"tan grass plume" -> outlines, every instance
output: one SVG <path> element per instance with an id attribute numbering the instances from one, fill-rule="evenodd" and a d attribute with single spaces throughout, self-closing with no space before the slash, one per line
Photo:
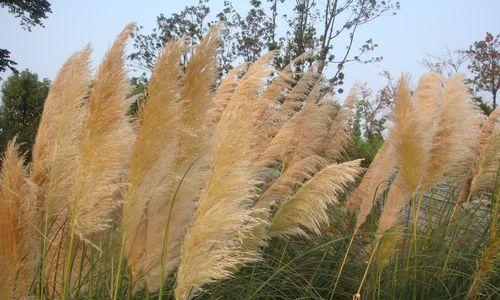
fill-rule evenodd
<path id="1" fill-rule="evenodd" d="M 491 135 L 486 146 L 481 155 L 477 167 L 477 171 L 475 174 L 471 183 L 471 192 L 476 192 L 480 190 L 486 191 L 493 192 L 497 186 L 499 182 L 500 166 L 500 128 L 496 128 Z"/>
<path id="2" fill-rule="evenodd" d="M 458 196 L 457 201 L 459 203 L 464 203 L 468 199 L 473 178 L 474 178 L 478 171 L 478 164 L 485 149 L 489 141 L 492 137 L 493 132 L 496 127 L 500 117 L 500 107 L 497 107 L 489 116 L 482 126 L 481 131 L 473 149 L 470 167 L 464 180 L 464 182 Z"/>
<path id="3" fill-rule="evenodd" d="M 360 160 L 356 160 L 338 164 L 332 164 L 323 169 L 298 189 L 296 193 L 288 200 L 282 204 L 274 215 L 271 221 L 270 234 L 275 236 L 288 235 L 300 235 L 304 237 L 309 237 L 309 233 L 320 234 L 322 226 L 328 225 L 330 221 L 330 217 L 328 212 L 331 205 L 338 203 L 338 195 L 345 191 L 346 185 L 354 181 L 362 170 L 359 166 Z"/>
<path id="4" fill-rule="evenodd" d="M 172 172 L 172 166 L 174 162 L 177 143 L 177 135 L 180 125 L 180 110 L 178 101 L 181 82 L 181 73 L 180 58 L 185 48 L 183 40 L 167 43 L 153 71 L 148 87 L 148 97 L 139 110 L 139 126 L 136 140 L 133 147 L 130 164 L 128 187 L 124 197 L 122 227 L 125 237 L 125 254 L 132 272 L 133 277 L 136 282 L 140 282 L 146 270 L 150 267 L 145 257 L 146 243 L 146 223 L 149 219 L 146 214 L 148 205 L 151 201 L 163 203 L 169 195 L 170 182 L 176 179 Z"/>
<path id="5" fill-rule="evenodd" d="M 422 142 L 426 133 L 422 131 L 421 124 L 414 109 L 414 106 L 406 78 L 402 77 L 399 83 L 395 107 L 392 118 L 394 124 L 391 130 L 390 137 L 394 150 L 394 154 L 396 162 L 396 168 L 398 169 L 400 178 L 400 184 L 404 185 L 404 189 L 411 194 L 419 187 L 424 174 L 428 158 L 427 156 L 428 146 Z"/>
<path id="6" fill-rule="evenodd" d="M 262 164 L 267 165 L 271 165 L 277 162 L 281 165 L 282 172 L 305 158 L 315 155 L 322 155 L 324 140 L 328 133 L 331 122 L 332 112 L 332 106 L 325 104 L 321 105 L 312 101 L 305 104 L 303 108 L 291 117 L 289 121 L 285 123 L 272 140 L 267 148 L 262 154 L 260 159 Z M 311 96 L 309 99 L 313 98 L 320 85 L 316 85 L 311 91 L 305 90 L 301 91 L 307 95 Z"/>
<path id="7" fill-rule="evenodd" d="M 458 163 L 462 163 L 471 153 L 471 141 L 475 140 L 479 131 L 477 114 L 468 102 L 470 95 L 461 75 L 454 75 L 448 81 L 444 89 L 440 106 L 437 114 L 436 127 L 432 139 L 428 139 L 430 142 L 430 147 L 427 159 L 428 163 L 423 181 L 423 191 L 442 181 L 445 175 L 452 171 L 456 168 Z"/>
<path id="8" fill-rule="evenodd" d="M 339 110 L 328 131 L 328 133 L 324 142 L 324 156 L 331 160 L 339 160 L 342 156 L 346 154 L 348 148 L 352 141 L 351 124 L 353 118 L 359 92 L 359 88 L 355 85 L 350 91 L 343 106 Z"/>
<path id="9" fill-rule="evenodd" d="M 434 136 L 436 129 L 436 119 L 439 118 L 439 108 L 442 103 L 442 97 L 444 89 L 445 80 L 441 74 L 430 72 L 423 75 L 419 80 L 414 96 L 414 106 L 419 119 L 420 125 L 426 133 L 424 137 L 428 140 Z M 430 143 L 430 141 L 425 141 L 425 143 Z"/>
<path id="10" fill-rule="evenodd" d="M 75 167 L 78 154 L 78 139 L 84 119 L 84 101 L 88 95 L 90 83 L 90 69 L 89 58 L 91 51 L 89 46 L 81 51 L 74 54 L 68 59 L 59 72 L 51 86 L 47 97 L 33 148 L 32 169 L 31 176 L 33 180 L 39 187 L 40 206 L 44 208 L 46 214 L 51 216 L 59 213 L 67 206 L 66 199 L 68 193 L 73 184 Z"/>
<path id="11" fill-rule="evenodd" d="M 389 189 L 387 198 L 380 216 L 376 233 L 376 243 L 380 240 L 385 233 L 394 226 L 400 220 L 400 216 L 401 212 L 406 204 L 409 197 L 409 192 L 405 189 L 406 187 L 405 180 L 398 174 Z"/>
<path id="12" fill-rule="evenodd" d="M 127 94 L 126 75 L 124 64 L 124 47 L 129 36 L 134 28 L 134 24 L 129 24 L 119 35 L 99 67 L 87 106 L 87 114 L 78 143 L 79 147 L 79 158 L 75 174 L 75 183 L 69 195 L 71 206 L 71 225 L 77 235 L 84 240 L 88 240 L 91 234 L 108 229 L 112 220 L 111 213 L 121 204 L 119 194 L 123 186 L 123 177 L 126 173 L 127 166 L 134 135 L 131 124 L 126 115 L 129 104 L 125 99 Z"/>
<path id="13" fill-rule="evenodd" d="M 300 78 L 289 92 L 284 100 L 282 104 L 279 108 L 279 114 L 283 116 L 287 119 L 293 116 L 295 113 L 301 109 L 303 104 L 306 100 L 311 91 L 319 80 L 320 76 L 318 73 L 317 65 L 313 65 Z"/>
<path id="14" fill-rule="evenodd" d="M 162 281 L 179 263 L 181 244 L 186 234 L 187 227 L 193 214 L 207 175 L 208 165 L 212 150 L 213 136 L 215 125 L 210 111 L 217 72 L 216 65 L 216 51 L 219 44 L 219 27 L 213 27 L 195 49 L 187 64 L 185 73 L 181 79 L 181 84 L 179 104 L 180 108 L 180 126 L 175 134 L 177 141 L 174 160 L 171 167 L 172 177 L 168 182 L 168 193 L 161 198 L 150 201 L 148 210 L 147 255 L 146 259 L 147 263 L 151 267 L 146 274 L 146 281 L 150 290 L 155 290 L 159 288 Z"/>
<path id="15" fill-rule="evenodd" d="M 15 139 L 8 143 L 6 152 L 2 159 L 2 167 L 0 173 L 0 274 L 0 299 L 25 299 L 28 295 L 29 290 L 35 271 L 35 233 L 33 219 L 35 212 L 35 187 L 28 179 L 23 157 L 19 153 L 18 146 Z"/>
<path id="16" fill-rule="evenodd" d="M 36 206 L 41 209 L 40 220 L 34 220 L 39 230 L 43 235 L 41 239 L 45 244 L 44 261 L 50 262 L 43 267 L 47 281 L 48 293 L 53 296 L 55 292 L 60 291 L 63 265 L 65 252 L 61 247 L 65 241 L 66 224 L 69 209 L 68 196 L 75 182 L 75 172 L 79 157 L 79 150 L 78 143 L 85 118 L 85 102 L 89 94 L 90 80 L 90 69 L 89 58 L 91 50 L 88 45 L 85 49 L 72 55 L 63 66 L 49 89 L 49 93 L 45 103 L 34 146 L 31 177 L 37 186 L 37 201 Z M 51 288 L 55 285 L 56 291 Z"/>
<path id="17" fill-rule="evenodd" d="M 366 220 L 366 219 L 371 212 L 376 199 L 386 190 L 389 185 L 389 179 L 394 172 L 395 162 L 393 154 L 393 151 L 390 139 L 387 139 L 379 150 L 359 185 L 351 196 L 347 204 L 347 209 L 352 212 L 359 207 L 359 211 L 356 222 L 355 228 L 358 229 Z"/>
<path id="18" fill-rule="evenodd" d="M 317 155 L 313 155 L 303 159 L 287 169 L 284 173 L 280 174 L 276 180 L 272 181 L 269 187 L 265 187 L 265 190 L 256 203 L 256 207 L 259 208 L 270 209 L 276 205 L 278 206 L 292 196 L 301 185 L 312 177 L 327 165 L 328 162 L 322 157 Z"/>
<path id="19" fill-rule="evenodd" d="M 262 57 L 251 66 L 235 90 L 219 124 L 216 140 L 215 153 L 211 162 L 208 181 L 201 195 L 197 210 L 183 244 L 182 250 L 181 261 L 177 274 L 177 282 L 175 292 L 177 299 L 187 299 L 193 297 L 201 292 L 203 285 L 231 276 L 236 269 L 243 264 L 257 259 L 258 255 L 253 251 L 243 249 L 242 241 L 259 223 L 253 217 L 254 212 L 252 208 L 255 195 L 255 187 L 259 181 L 259 169 L 255 166 L 257 141 L 256 133 L 259 129 L 254 116 L 259 91 L 264 87 L 265 81 L 271 73 L 267 66 L 274 54 L 267 54 Z"/>
<path id="20" fill-rule="evenodd" d="M 242 63 L 229 71 L 222 80 L 213 97 L 213 106 L 210 110 L 210 112 L 213 117 L 213 122 L 218 123 L 231 98 L 231 97 L 241 78 L 244 74 L 248 67 L 248 63 Z"/>

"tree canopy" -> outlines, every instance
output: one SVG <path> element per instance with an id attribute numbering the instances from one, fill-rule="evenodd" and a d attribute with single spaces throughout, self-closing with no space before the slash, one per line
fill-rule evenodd
<path id="1" fill-rule="evenodd" d="M 500 34 L 494 35 L 490 33 L 486 33 L 485 39 L 475 42 L 466 52 L 470 58 L 470 62 L 468 68 L 472 75 L 470 82 L 474 87 L 476 91 L 485 91 L 492 94 L 492 105 L 494 110 L 496 107 L 497 93 L 500 86 Z"/>
<path id="2" fill-rule="evenodd" d="M 369 54 L 378 46 L 374 40 L 358 41 L 357 29 L 385 15 L 395 14 L 400 7 L 398 1 L 348 0 L 328 0 L 324 1 L 308 0 L 297 0 L 289 8 L 290 3 L 282 0 L 250 0 L 250 8 L 245 16 L 235 8 L 232 1 L 224 1 L 223 9 L 215 14 L 216 18 L 210 18 L 209 0 L 199 0 L 196 5 L 188 6 L 178 13 L 173 13 L 170 17 L 160 14 L 157 18 L 157 27 L 150 33 L 145 33 L 139 28 L 135 36 L 135 51 L 130 57 L 135 67 L 145 72 L 143 78 L 146 79 L 148 73 L 166 42 L 172 39 L 187 36 L 193 43 L 197 43 L 210 25 L 221 22 L 224 26 L 222 42 L 223 47 L 219 54 L 219 65 L 223 73 L 243 61 L 254 61 L 266 51 L 280 49 L 274 62 L 278 68 L 282 68 L 296 57 L 304 53 L 314 53 L 301 64 L 307 64 L 315 60 L 320 61 L 319 67 L 321 72 L 330 66 L 334 66 L 326 77 L 331 86 L 341 86 L 344 78 L 343 69 L 348 62 L 368 63 L 381 60 L 381 57 L 374 57 Z M 291 10 L 291 14 L 285 14 L 287 10 Z"/>
<path id="3" fill-rule="evenodd" d="M 0 150 L 3 154 L 7 142 L 17 135 L 17 140 L 21 145 L 22 153 L 27 152 L 29 157 L 29 152 L 32 147 L 45 100 L 47 96 L 50 83 L 48 79 L 39 80 L 38 75 L 27 70 L 21 72 L 12 74 L 3 84 L 1 89 L 2 97 L 2 103 L 0 106 Z"/>

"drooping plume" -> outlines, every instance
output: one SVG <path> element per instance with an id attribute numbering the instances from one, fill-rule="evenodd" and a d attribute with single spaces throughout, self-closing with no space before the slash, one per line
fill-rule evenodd
<path id="1" fill-rule="evenodd" d="M 457 201 L 459 203 L 463 203 L 468 199 L 473 178 L 474 178 L 478 171 L 478 164 L 485 149 L 489 142 L 492 137 L 493 132 L 496 127 L 499 120 L 498 119 L 500 116 L 500 107 L 497 107 L 489 116 L 481 128 L 481 131 L 473 149 L 470 166 L 461 189 L 458 196 Z"/>
<path id="2" fill-rule="evenodd" d="M 306 100 L 311 91 L 317 83 L 320 76 L 316 65 L 312 65 L 307 71 L 298 81 L 293 87 L 288 94 L 283 103 L 279 108 L 279 114 L 288 118 L 292 117 L 296 112 L 300 110 L 303 104 Z"/>
<path id="3" fill-rule="evenodd" d="M 133 146 L 130 164 L 128 187 L 124 198 L 122 226 L 125 237 L 125 254 L 135 280 L 139 282 L 151 266 L 147 265 L 148 261 L 144 257 L 146 249 L 146 229 L 148 220 L 147 209 L 150 202 L 164 203 L 167 197 L 171 196 L 171 182 L 177 178 L 172 172 L 178 142 L 177 135 L 181 130 L 179 99 L 181 80 L 180 58 L 185 48 L 183 40 L 167 43 L 152 73 L 148 88 L 148 97 L 139 110 L 139 125 L 136 141 Z"/>
<path id="4" fill-rule="evenodd" d="M 219 31 L 218 27 L 213 27 L 194 51 L 187 64 L 185 73 L 180 80 L 182 84 L 179 91 L 180 126 L 174 134 L 177 140 L 174 155 L 174 160 L 170 170 L 172 177 L 167 180 L 168 185 L 166 194 L 161 198 L 151 200 L 148 207 L 148 226 L 146 243 L 148 272 L 146 274 L 146 281 L 149 290 L 153 291 L 159 288 L 162 280 L 179 264 L 181 244 L 186 234 L 187 227 L 193 214 L 207 175 L 208 163 L 211 156 L 213 145 L 213 132 L 216 126 L 210 111 L 212 104 L 213 91 L 216 79 L 216 50 L 219 43 Z"/>
<path id="5" fill-rule="evenodd" d="M 428 162 L 423 180 L 423 190 L 427 189 L 443 180 L 444 175 L 452 171 L 456 168 L 458 163 L 462 163 L 471 154 L 471 141 L 476 139 L 478 132 L 478 119 L 476 114 L 468 102 L 469 96 L 467 87 L 463 81 L 463 77 L 459 75 L 454 75 L 449 79 L 443 92 L 441 103 L 437 117 L 434 134 L 431 139 L 423 139 L 430 141 L 429 150 L 427 157 Z"/>
<path id="6" fill-rule="evenodd" d="M 405 189 L 405 180 L 398 174 L 389 189 L 387 198 L 385 203 L 379 220 L 375 238 L 375 242 L 377 243 L 387 231 L 395 226 L 400 219 L 401 215 L 401 212 L 405 206 L 409 197 L 409 193 Z"/>
<path id="7" fill-rule="evenodd" d="M 203 285 L 228 277 L 240 266 L 257 258 L 257 253 L 244 249 L 242 242 L 260 223 L 255 220 L 253 206 L 255 194 L 255 187 L 259 181 L 260 172 L 255 163 L 258 155 L 255 151 L 257 147 L 256 133 L 260 130 L 255 119 L 255 107 L 257 103 L 258 94 L 271 72 L 267 66 L 273 56 L 265 55 L 252 65 L 235 90 L 219 124 L 216 139 L 215 153 L 211 162 L 208 181 L 201 195 L 197 210 L 183 244 L 182 250 L 181 261 L 177 274 L 177 283 L 175 292 L 177 299 L 187 299 L 193 297 L 201 291 Z"/>
<path id="8" fill-rule="evenodd" d="M 351 90 L 343 105 L 339 110 L 335 118 L 332 122 L 324 143 L 324 156 L 331 160 L 338 160 L 346 153 L 348 148 L 352 141 L 351 124 L 354 114 L 354 109 L 356 105 L 359 92 L 359 88 L 355 85 Z"/>
<path id="9" fill-rule="evenodd" d="M 398 246 L 399 242 L 402 238 L 402 224 L 399 222 L 397 222 L 381 236 L 376 236 L 379 241 L 376 251 L 376 255 L 374 259 L 377 266 L 378 270 L 383 270 L 387 265 L 390 261 L 394 251 L 397 246 Z"/>
<path id="10" fill-rule="evenodd" d="M 78 154 L 78 140 L 85 114 L 84 109 L 84 101 L 88 95 L 90 83 L 90 69 L 89 58 L 91 51 L 90 46 L 72 55 L 66 62 L 59 72 L 50 88 L 49 93 L 44 105 L 44 109 L 39 126 L 33 150 L 31 179 L 39 186 L 39 201 L 46 214 L 51 216 L 60 213 L 67 205 L 66 197 L 73 184 L 75 168 Z"/>
<path id="11" fill-rule="evenodd" d="M 286 122 L 301 108 L 302 104 L 305 100 L 306 94 L 300 94 L 300 92 L 309 92 L 318 76 L 313 73 L 318 70 L 313 66 L 309 68 L 305 75 L 298 74 L 293 72 L 293 65 L 302 61 L 310 56 L 310 53 L 304 53 L 293 60 L 284 68 L 278 74 L 266 88 L 260 97 L 264 103 L 268 103 L 273 109 L 271 116 L 268 116 L 267 122 L 272 126 L 266 126 L 270 134 L 265 141 L 267 143 L 262 143 L 261 151 L 265 150 L 271 140 Z M 300 75 L 299 82 L 295 79 Z"/>
<path id="12" fill-rule="evenodd" d="M 124 48 L 127 40 L 135 25 L 129 23 L 120 34 L 108 52 L 100 66 L 95 79 L 87 106 L 86 117 L 78 142 L 79 152 L 79 158 L 75 173 L 75 183 L 69 194 L 71 206 L 70 216 L 72 229 L 83 240 L 88 240 L 91 234 L 107 229 L 112 221 L 111 214 L 120 204 L 118 195 L 122 189 L 123 177 L 126 173 L 132 143 L 134 136 L 130 121 L 126 118 L 126 114 L 129 104 L 125 99 L 127 94 L 126 75 L 124 64 Z"/>
<path id="13" fill-rule="evenodd" d="M 500 157 L 500 130 L 498 127 L 492 134 L 488 141 L 488 143 L 483 151 L 481 155 L 478 163 L 477 170 L 471 183 L 471 192 L 475 192 L 479 190 L 483 190 L 493 192 L 499 183 Z"/>
<path id="14" fill-rule="evenodd" d="M 395 162 L 393 155 L 393 151 L 390 139 L 387 139 L 377 153 L 369 168 L 358 186 L 347 203 L 347 207 L 350 212 L 352 212 L 359 207 L 359 211 L 355 227 L 357 230 L 363 224 L 370 213 L 376 200 L 389 185 L 389 179 L 394 172 Z"/>
<path id="15" fill-rule="evenodd" d="M 281 165 L 281 169 L 285 170 L 305 158 L 315 155 L 322 155 L 324 140 L 328 133 L 331 122 L 332 108 L 329 104 L 319 104 L 312 101 L 305 104 L 303 108 L 292 117 L 279 131 L 270 143 L 269 147 L 264 151 L 261 157 L 261 163 L 265 165 L 270 165 L 277 162 Z M 310 92 L 312 94 L 319 88 L 317 84 Z M 306 90 L 302 92 L 308 93 Z"/>
<path id="16" fill-rule="evenodd" d="M 248 63 L 243 63 L 230 70 L 224 77 L 221 82 L 218 88 L 213 97 L 213 108 L 210 109 L 210 112 L 213 117 L 214 123 L 218 123 L 231 98 L 231 97 L 241 78 L 246 71 L 248 67 Z"/>
<path id="17" fill-rule="evenodd" d="M 317 173 L 324 167 L 327 165 L 327 160 L 320 156 L 312 155 L 298 162 L 289 168 L 267 187 L 256 203 L 257 208 L 271 209 L 273 206 L 278 205 L 278 206 L 292 196 L 301 185 Z"/>
<path id="18" fill-rule="evenodd" d="M 5 155 L 2 159 L 2 168 L 0 172 L 0 282 L 0 299 L 23 299 L 28 297 L 29 289 L 35 273 L 35 251 L 36 247 L 34 226 L 35 204 L 35 192 L 34 185 L 29 181 L 24 165 L 24 159 L 19 154 L 18 146 L 15 139 L 8 143 Z"/>
<path id="19" fill-rule="evenodd" d="M 356 160 L 339 164 L 332 164 L 322 170 L 298 189 L 296 193 L 288 200 L 282 204 L 274 215 L 271 221 L 270 234 L 279 236 L 284 235 L 300 235 L 305 237 L 309 237 L 309 232 L 320 235 L 322 226 L 329 224 L 330 217 L 328 213 L 329 206 L 338 203 L 338 195 L 345 191 L 346 185 L 354 181 L 362 170 L 359 166 L 360 161 Z"/>

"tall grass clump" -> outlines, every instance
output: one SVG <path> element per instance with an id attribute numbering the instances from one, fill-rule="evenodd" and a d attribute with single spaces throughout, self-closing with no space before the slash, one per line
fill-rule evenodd
<path id="1" fill-rule="evenodd" d="M 35 199 L 35 187 L 27 175 L 27 171 L 24 165 L 24 157 L 20 154 L 16 138 L 8 143 L 5 155 L 2 158 L 2 165 L 0 173 L 0 264 L 1 270 L 0 299 L 15 299 L 27 297 L 31 282 L 34 278 L 36 254 L 36 238 L 33 220 L 37 213 Z"/>
<path id="2" fill-rule="evenodd" d="M 137 139 L 133 146 L 129 172 L 129 183 L 124 197 L 122 227 L 123 232 L 125 255 L 131 270 L 133 278 L 143 280 L 144 272 L 148 267 L 145 255 L 147 236 L 148 206 L 150 202 L 166 201 L 165 197 L 169 187 L 169 182 L 174 179 L 171 173 L 171 167 L 174 162 L 174 153 L 177 142 L 174 132 L 180 129 L 178 117 L 179 113 L 177 94 L 181 83 L 179 77 L 181 73 L 179 62 L 180 56 L 183 52 L 182 40 L 174 43 L 167 44 L 152 75 L 148 90 L 149 97 L 146 102 L 142 103 L 139 109 Z"/>
<path id="3" fill-rule="evenodd" d="M 94 239 L 96 235 L 110 228 L 114 214 L 120 205 L 120 194 L 129 156 L 131 142 L 134 137 L 131 124 L 126 117 L 125 113 L 128 107 L 125 97 L 127 90 L 124 66 L 124 47 L 127 39 L 133 29 L 133 25 L 128 25 L 118 37 L 100 66 L 94 81 L 90 85 L 89 47 L 71 57 L 60 72 L 49 92 L 34 148 L 32 178 L 39 187 L 38 201 L 42 202 L 43 214 L 41 225 L 42 239 L 42 267 L 45 273 L 42 277 L 39 292 L 63 298 L 69 297 L 72 282 L 77 279 L 72 278 L 73 268 L 75 260 L 81 260 L 83 268 L 84 255 L 80 242 L 90 245 L 100 250 Z"/>
<path id="4" fill-rule="evenodd" d="M 320 73 L 323 62 L 314 62 L 312 52 L 299 56 L 282 69 L 273 67 L 275 52 L 266 53 L 254 62 L 245 62 L 218 79 L 217 63 L 221 29 L 215 25 L 195 47 L 184 38 L 167 42 L 156 63 L 135 116 L 129 116 L 128 77 L 125 66 L 125 44 L 135 25 L 130 24 L 119 34 L 94 75 L 90 70 L 90 45 L 70 57 L 62 67 L 49 90 L 33 150 L 32 163 L 27 165 L 14 140 L 9 143 L 0 169 L 0 297 L 7 299 L 29 298 L 44 299 L 291 299 L 366 299 L 496 299 L 500 295 L 498 267 L 498 227 L 500 148 L 498 108 L 484 121 L 472 103 L 462 76 L 454 75 L 449 78 L 433 73 L 424 74 L 413 91 L 407 77 L 401 77 L 385 140 L 370 166 L 364 170 L 359 159 L 348 160 L 353 139 L 352 126 L 360 88 L 354 87 L 340 105 Z"/>
<path id="5" fill-rule="evenodd" d="M 85 116 L 84 104 L 89 94 L 90 78 L 90 67 L 89 63 L 90 47 L 86 48 L 70 57 L 59 72 L 49 90 L 33 148 L 31 177 L 37 186 L 37 198 L 36 207 L 41 208 L 40 220 L 34 220 L 40 234 L 41 248 L 39 286 L 39 295 L 47 294 L 53 294 L 55 288 L 60 291 L 63 271 L 63 259 L 59 260 L 64 254 L 63 227 L 65 230 L 67 222 L 66 218 L 69 210 L 67 198 L 74 183 L 75 175 L 75 168 L 78 158 L 78 140 Z"/>

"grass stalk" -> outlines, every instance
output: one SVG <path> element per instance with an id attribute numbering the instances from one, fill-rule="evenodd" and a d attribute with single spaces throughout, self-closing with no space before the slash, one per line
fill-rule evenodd
<path id="1" fill-rule="evenodd" d="M 199 160 L 203 156 L 200 156 L 191 163 L 188 168 L 183 175 L 180 181 L 175 190 L 169 209 L 168 217 L 166 226 L 164 231 L 163 240 L 161 263 L 161 272 L 160 274 L 161 278 L 158 296 L 158 300 L 161 300 L 163 293 L 163 289 L 165 278 L 165 274 L 166 257 L 167 253 L 166 253 L 168 245 L 168 230 L 169 230 L 173 207 L 175 202 L 177 198 L 177 195 L 179 191 L 181 186 L 190 170 Z"/>
<path id="2" fill-rule="evenodd" d="M 362 279 L 359 286 L 357 291 L 356 292 L 353 296 L 353 299 L 360 299 L 361 297 L 361 291 L 365 281 L 367 277 L 368 272 L 379 244 L 378 240 L 373 247 L 368 263 L 363 274 Z"/>
<path id="3" fill-rule="evenodd" d="M 414 212 L 413 229 L 413 245 L 414 253 L 413 262 L 414 266 L 413 271 L 413 281 L 414 279 L 413 288 L 414 294 L 412 299 L 416 300 L 417 295 L 417 254 L 418 250 L 417 243 L 417 237 L 418 221 L 419 213 L 422 201 L 423 195 L 421 194 L 421 195 L 416 197 L 412 197 L 413 201 L 417 200 L 417 205 L 413 208 L 415 208 Z"/>
<path id="4" fill-rule="evenodd" d="M 356 228 L 353 232 L 348 245 L 347 249 L 344 254 L 343 259 L 336 277 L 335 282 L 330 294 L 329 299 L 332 300 L 339 282 L 340 278 L 341 275 L 346 262 L 354 239 L 358 231 L 358 228 Z"/>
<path id="5" fill-rule="evenodd" d="M 279 268 L 275 269 L 275 270 L 272 275 L 267 278 L 250 296 L 245 299 L 254 299 L 259 292 L 278 274 L 292 263 L 308 254 L 318 250 L 322 248 L 343 240 L 343 238 L 338 238 L 340 239 L 335 239 L 325 243 L 319 245 L 300 254 L 294 258 L 289 261 Z"/>
<path id="6" fill-rule="evenodd" d="M 45 273 L 44 275 L 46 257 L 47 253 L 47 248 L 48 224 L 48 216 L 47 212 L 44 212 L 43 231 L 44 229 L 43 236 L 40 238 L 42 239 L 41 248 L 40 267 L 39 274 L 40 278 L 39 299 L 43 299 L 45 288 L 46 283 L 45 280 Z"/>
<path id="7" fill-rule="evenodd" d="M 394 267 L 392 283 L 392 291 L 391 296 L 392 294 L 392 299 L 396 299 L 397 278 L 398 271 L 398 268 L 399 252 L 397 248 L 396 251 L 396 256 L 394 262 Z"/>
<path id="8" fill-rule="evenodd" d="M 113 300 L 117 300 L 118 298 L 118 292 L 120 284 L 121 276 L 122 265 L 123 263 L 124 257 L 125 237 L 125 233 L 123 233 L 122 236 L 122 238 L 120 246 L 120 252 L 118 262 L 118 268 L 116 277 L 116 281 L 114 289 L 113 298 Z"/>
<path id="9" fill-rule="evenodd" d="M 324 251 L 324 252 L 317 267 L 316 267 L 314 272 L 309 281 L 305 291 L 304 294 L 307 295 L 307 294 L 314 283 L 314 281 L 319 271 L 320 265 L 322 264 L 329 252 L 329 249 L 328 249 Z"/>
<path id="10" fill-rule="evenodd" d="M 73 250 L 75 239 L 75 234 L 74 230 L 72 226 L 68 248 L 68 252 L 66 256 L 66 259 L 64 269 L 64 275 L 62 285 L 62 298 L 63 300 L 68 299 L 70 290 L 71 282 L 70 284 L 71 278 L 71 271 L 73 255 Z"/>

